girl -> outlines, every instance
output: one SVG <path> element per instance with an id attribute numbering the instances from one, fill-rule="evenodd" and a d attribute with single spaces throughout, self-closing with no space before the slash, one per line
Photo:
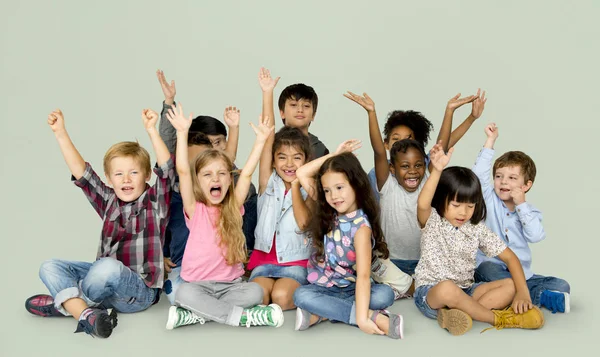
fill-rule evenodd
<path id="1" fill-rule="evenodd" d="M 357 326 L 367 334 L 385 334 L 393 338 L 403 338 L 403 320 L 401 315 L 392 314 L 383 310 L 394 302 L 394 293 L 388 285 L 372 284 L 370 280 L 372 259 L 380 256 L 385 259 L 389 253 L 379 223 L 378 206 L 369 187 L 369 181 L 358 160 L 351 152 L 360 146 L 359 142 L 352 140 L 341 144 L 336 151 L 337 156 L 328 155 L 303 166 L 297 172 L 300 181 L 317 204 L 315 215 L 311 222 L 310 231 L 313 247 L 308 266 L 308 280 L 311 284 L 299 287 L 294 294 L 294 301 L 297 307 L 295 330 L 303 330 L 326 319 L 338 321 Z M 316 179 L 312 178 L 317 171 Z"/>
<path id="2" fill-rule="evenodd" d="M 188 131 L 192 121 L 192 115 L 185 119 L 181 103 L 169 111 L 168 119 L 177 131 L 176 166 L 180 181 L 180 189 L 186 221 L 190 232 L 183 256 L 181 277 L 185 282 L 178 288 L 175 298 L 176 306 L 170 307 L 167 329 L 212 320 L 234 326 L 267 325 L 277 327 L 282 325 L 284 320 L 281 308 L 274 304 L 267 306 L 255 306 L 262 301 L 262 289 L 258 284 L 242 282 L 243 269 L 242 264 L 246 258 L 245 239 L 242 230 L 243 203 L 248 191 L 253 173 L 266 140 L 273 133 L 273 126 L 267 126 L 268 119 L 261 117 L 258 128 L 251 124 L 257 136 L 254 146 L 234 188 L 232 175 L 233 165 L 229 156 L 219 150 L 211 149 L 204 151 L 197 157 L 191 170 L 188 162 L 187 141 Z"/>
<path id="3" fill-rule="evenodd" d="M 430 318 L 437 318 L 440 327 L 447 329 L 452 335 L 462 335 L 471 328 L 473 319 L 491 324 L 498 329 L 512 327 L 533 329 L 541 327 L 545 321 L 541 311 L 532 304 L 522 268 L 519 260 L 500 238 L 484 225 L 486 210 L 479 179 L 470 169 L 459 167 L 444 168 L 449 162 L 453 149 L 446 155 L 441 145 L 436 144 L 430 152 L 432 167 L 431 174 L 418 198 L 417 218 L 423 230 L 421 241 L 421 258 L 415 273 L 415 304 L 424 315 Z M 474 284 L 474 272 L 478 248 L 488 256 L 496 256 L 506 264 L 513 278 L 500 280 L 488 283 Z M 512 306 L 503 309 L 512 302 Z"/>

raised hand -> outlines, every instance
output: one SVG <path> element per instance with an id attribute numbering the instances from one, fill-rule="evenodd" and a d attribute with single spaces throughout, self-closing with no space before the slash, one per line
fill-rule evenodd
<path id="1" fill-rule="evenodd" d="M 187 119 L 183 113 L 183 108 L 180 102 L 178 106 L 172 105 L 170 109 L 168 110 L 167 114 L 167 118 L 174 128 L 179 132 L 188 132 L 192 122 L 193 114 L 192 112 Z"/>
<path id="2" fill-rule="evenodd" d="M 159 69 L 156 73 L 164 95 L 166 103 L 168 104 L 172 104 L 174 100 L 176 93 L 175 83 L 173 79 L 170 84 L 168 83 L 166 79 L 163 71 Z"/>
<path id="3" fill-rule="evenodd" d="M 239 126 L 240 118 L 240 110 L 235 107 L 230 106 L 226 108 L 225 107 L 224 116 L 224 120 L 227 126 L 230 127 L 237 127 Z"/>
<path id="4" fill-rule="evenodd" d="M 346 152 L 353 152 L 358 149 L 362 146 L 362 142 L 360 140 L 356 139 L 351 139 L 343 142 L 339 145 L 335 152 L 335 156 Z"/>
<path id="5" fill-rule="evenodd" d="M 349 91 L 343 95 L 347 98 L 362 106 L 368 112 L 374 112 L 375 110 L 375 105 L 373 100 L 369 97 L 367 93 L 363 93 L 363 96 L 358 95 Z"/>
<path id="6" fill-rule="evenodd" d="M 444 151 L 440 141 L 431 148 L 430 153 L 430 157 L 431 163 L 435 169 L 441 172 L 448 164 L 452 155 L 454 148 L 449 148 L 447 155 Z"/>
<path id="7" fill-rule="evenodd" d="M 151 109 L 143 109 L 142 112 L 142 121 L 146 130 L 153 128 L 155 128 L 155 126 L 158 120 L 158 113 Z"/>
<path id="8" fill-rule="evenodd" d="M 487 137 L 496 140 L 499 135 L 498 129 L 495 123 L 489 123 L 484 129 L 484 131 Z"/>
<path id="9" fill-rule="evenodd" d="M 60 109 L 56 109 L 48 115 L 48 121 L 47 119 L 48 124 L 53 132 L 63 131 L 65 130 L 64 121 L 64 117 L 62 112 Z"/>
<path id="10" fill-rule="evenodd" d="M 481 90 L 479 88 L 478 90 L 475 98 L 472 102 L 472 109 L 471 116 L 472 116 L 476 119 L 477 119 L 481 116 L 484 109 L 485 104 L 487 100 L 485 97 L 486 92 L 484 91 L 480 94 Z"/>
<path id="11" fill-rule="evenodd" d="M 261 67 L 261 68 L 258 75 L 259 84 L 263 92 L 273 91 L 277 84 L 280 78 L 281 77 L 278 77 L 274 79 L 272 78 L 269 70 L 263 67 Z"/>
<path id="12" fill-rule="evenodd" d="M 446 109 L 449 110 L 455 110 L 467 103 L 473 102 L 476 99 L 479 94 L 479 91 L 476 97 L 476 95 L 467 96 L 467 97 L 460 98 L 461 93 L 459 93 L 453 97 L 448 101 Z"/>
<path id="13" fill-rule="evenodd" d="M 268 137 L 274 133 L 274 125 L 269 126 L 268 123 L 269 121 L 268 116 L 259 116 L 259 121 L 258 126 L 256 126 L 252 123 L 250 123 L 257 137 L 257 141 L 266 141 Z"/>

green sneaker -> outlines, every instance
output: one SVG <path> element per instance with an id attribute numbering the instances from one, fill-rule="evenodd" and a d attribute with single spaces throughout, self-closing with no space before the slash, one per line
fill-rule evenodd
<path id="1" fill-rule="evenodd" d="M 171 306 L 169 310 L 168 320 L 166 325 L 166 329 L 171 330 L 175 328 L 187 325 L 191 325 L 199 323 L 204 325 L 205 321 L 202 317 L 197 315 L 193 312 L 176 306 Z"/>
<path id="2" fill-rule="evenodd" d="M 248 327 L 253 326 L 265 326 L 280 327 L 284 322 L 284 317 L 283 312 L 280 306 L 276 304 L 271 304 L 267 306 L 262 305 L 258 305 L 252 308 L 244 309 L 244 313 L 240 321 L 240 326 L 244 326 Z"/>

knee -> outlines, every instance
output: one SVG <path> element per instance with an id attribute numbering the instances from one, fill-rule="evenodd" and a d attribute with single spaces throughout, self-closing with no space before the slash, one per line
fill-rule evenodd
<path id="1" fill-rule="evenodd" d="M 300 287 L 296 289 L 293 295 L 293 301 L 296 306 L 300 307 L 307 301 L 308 301 L 314 297 L 314 293 L 313 295 L 310 290 L 305 287 L 307 286 L 300 286 Z"/>
<path id="2" fill-rule="evenodd" d="M 568 282 L 562 279 L 556 278 L 556 285 L 553 290 L 555 290 L 561 292 L 565 292 L 570 294 L 570 286 Z"/>
<path id="3" fill-rule="evenodd" d="M 381 284 L 376 284 L 372 290 L 370 300 L 370 308 L 373 309 L 378 310 L 386 308 L 392 305 L 394 301 L 395 296 L 393 291 L 391 287 L 387 285 Z"/>
<path id="4" fill-rule="evenodd" d="M 290 291 L 289 289 L 282 289 L 274 288 L 270 296 L 273 303 L 283 307 L 288 307 L 289 305 L 293 305 L 294 299 L 294 291 Z"/>
<path id="5" fill-rule="evenodd" d="M 54 275 L 58 272 L 59 268 L 59 264 L 58 260 L 52 259 L 51 260 L 47 260 L 43 262 L 40 266 L 39 271 L 39 277 L 44 281 L 48 277 Z"/>
<path id="6" fill-rule="evenodd" d="M 93 263 L 89 271 L 84 280 L 91 284 L 106 284 L 113 280 L 119 279 L 122 270 L 124 266 L 121 262 L 113 258 L 102 258 Z"/>
<path id="7" fill-rule="evenodd" d="M 462 290 L 452 281 L 447 280 L 441 282 L 436 285 L 436 290 L 430 290 L 430 294 L 433 291 L 439 296 L 443 297 L 444 304 L 449 307 L 453 307 L 457 305 L 459 300 L 461 296 Z"/>
<path id="8" fill-rule="evenodd" d="M 183 283 L 178 286 L 174 291 L 173 289 L 173 299 L 174 305 L 180 305 L 180 304 L 190 300 L 190 297 L 193 297 L 193 289 L 190 285 L 189 283 Z"/>
<path id="9" fill-rule="evenodd" d="M 264 289 L 258 284 L 256 283 L 248 283 L 249 287 L 247 291 L 248 299 L 252 302 L 256 302 L 254 305 L 262 303 L 265 295 Z M 253 304 L 248 304 L 251 305 Z"/>
<path id="10" fill-rule="evenodd" d="M 513 280 L 509 278 L 501 280 L 501 288 L 505 291 L 507 295 L 514 296 L 516 293 L 516 288 Z"/>

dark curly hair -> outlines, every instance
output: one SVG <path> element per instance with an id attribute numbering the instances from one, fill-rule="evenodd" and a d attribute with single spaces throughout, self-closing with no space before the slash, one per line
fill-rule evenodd
<path id="1" fill-rule="evenodd" d="M 417 150 L 423 156 L 424 160 L 427 156 L 421 143 L 416 140 L 410 139 L 403 139 L 395 142 L 390 150 L 390 160 L 393 166 L 396 161 L 396 157 L 399 152 L 406 153 L 408 149 L 413 148 Z"/>
<path id="2" fill-rule="evenodd" d="M 430 133 L 434 128 L 432 123 L 419 112 L 410 110 L 407 111 L 397 110 L 388 114 L 387 120 L 385 124 L 383 133 L 385 143 L 389 142 L 389 136 L 393 130 L 395 128 L 399 126 L 405 126 L 411 129 L 414 134 L 414 139 L 423 144 L 423 147 L 426 147 L 429 139 Z"/>
<path id="3" fill-rule="evenodd" d="M 325 161 L 318 172 L 316 178 L 316 188 L 317 192 L 316 211 L 308 229 L 308 233 L 312 239 L 313 246 L 316 250 L 316 254 L 310 259 L 314 259 L 315 263 L 324 259 L 324 248 L 323 237 L 328 233 L 334 229 L 335 225 L 336 210 L 327 203 L 321 182 L 323 175 L 329 172 L 335 172 L 344 174 L 354 191 L 357 205 L 366 214 L 371 225 L 372 235 L 375 241 L 372 258 L 376 255 L 386 259 L 389 255 L 388 248 L 381 228 L 380 219 L 380 209 L 370 185 L 368 177 L 355 155 L 351 153 L 344 153 L 333 157 Z"/>
<path id="4" fill-rule="evenodd" d="M 283 126 L 276 134 L 273 143 L 272 150 L 273 160 L 278 149 L 283 146 L 290 146 L 296 149 L 301 152 L 305 155 L 305 162 L 311 161 L 312 157 L 312 149 L 310 143 L 309 137 L 303 134 L 301 130 L 297 128 L 287 126 Z"/>

